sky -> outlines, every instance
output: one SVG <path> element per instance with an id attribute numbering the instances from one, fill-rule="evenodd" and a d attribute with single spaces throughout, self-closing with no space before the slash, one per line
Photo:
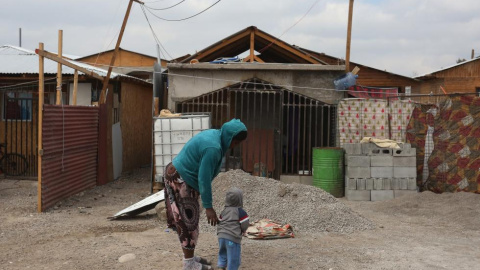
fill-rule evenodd
<path id="1" fill-rule="evenodd" d="M 198 51 L 252 25 L 288 43 L 336 57 L 345 59 L 349 0 L 156 0 L 146 0 L 144 3 L 147 17 L 156 36 L 162 45 L 161 57 L 168 60 Z M 422 75 L 456 64 L 457 59 L 470 59 L 473 48 L 476 56 L 480 56 L 480 1 L 474 0 L 354 0 L 350 60 L 363 65 L 410 77 Z M 63 54 L 85 56 L 114 48 L 130 0 L 16 0 L 2 2 L 0 9 L 0 45 L 19 45 L 19 28 L 22 28 L 22 47 L 33 50 L 38 47 L 39 42 L 44 42 L 46 50 L 54 52 L 58 51 L 58 30 L 63 30 Z M 120 47 L 124 49 L 157 57 L 156 41 L 139 3 L 134 2 Z M 208 10 L 192 18 L 180 21 L 167 21 L 161 19 L 178 20 L 194 15 L 211 6 Z"/>

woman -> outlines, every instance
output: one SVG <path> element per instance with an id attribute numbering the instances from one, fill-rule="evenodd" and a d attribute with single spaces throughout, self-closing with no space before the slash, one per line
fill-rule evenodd
<path id="1" fill-rule="evenodd" d="M 222 160 L 228 149 L 232 149 L 247 138 L 247 128 L 239 119 L 233 119 L 224 124 L 220 130 L 212 129 L 201 132 L 188 141 L 180 152 L 166 168 L 164 178 L 166 203 L 168 226 L 176 229 L 184 253 L 183 270 L 205 270 L 212 269 L 207 260 L 193 255 L 197 243 L 199 232 L 198 226 L 200 209 L 198 200 L 199 196 L 206 211 L 207 220 L 210 225 L 217 226 L 218 218 L 212 204 L 212 181 L 220 171 Z"/>

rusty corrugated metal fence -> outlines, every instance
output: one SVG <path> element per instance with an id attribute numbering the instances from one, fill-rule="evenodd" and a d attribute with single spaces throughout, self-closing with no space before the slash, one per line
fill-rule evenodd
<path id="1" fill-rule="evenodd" d="M 42 211 L 52 206 L 59 201 L 67 197 L 92 187 L 96 186 L 97 170 L 97 161 L 99 124 L 99 107 L 73 106 L 49 105 L 44 105 L 42 133 L 43 133 L 43 153 L 42 158 L 41 205 Z"/>

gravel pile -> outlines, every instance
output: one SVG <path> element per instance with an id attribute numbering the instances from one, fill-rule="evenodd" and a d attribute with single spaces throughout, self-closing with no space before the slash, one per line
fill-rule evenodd
<path id="1" fill-rule="evenodd" d="M 212 184 L 214 207 L 219 215 L 224 206 L 226 192 L 232 187 L 240 188 L 244 194 L 244 208 L 250 216 L 251 222 L 263 218 L 268 218 L 284 224 L 285 223 L 292 225 L 295 233 L 312 233 L 325 232 L 350 233 L 375 228 L 375 224 L 352 210 L 328 193 L 316 187 L 299 184 L 286 184 L 273 179 L 253 176 L 240 170 L 233 170 L 219 175 Z M 205 215 L 203 210 L 200 219 L 201 231 L 215 232 L 215 228 L 207 224 Z"/>

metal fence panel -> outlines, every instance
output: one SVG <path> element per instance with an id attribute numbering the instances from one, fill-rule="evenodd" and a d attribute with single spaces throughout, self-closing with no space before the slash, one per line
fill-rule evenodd
<path id="1" fill-rule="evenodd" d="M 52 206 L 57 202 L 67 197 L 92 187 L 96 186 L 97 170 L 98 131 L 99 113 L 98 107 L 74 106 L 48 105 L 44 105 L 43 124 L 42 129 L 43 145 L 41 193 L 41 204 L 42 211 Z"/>

